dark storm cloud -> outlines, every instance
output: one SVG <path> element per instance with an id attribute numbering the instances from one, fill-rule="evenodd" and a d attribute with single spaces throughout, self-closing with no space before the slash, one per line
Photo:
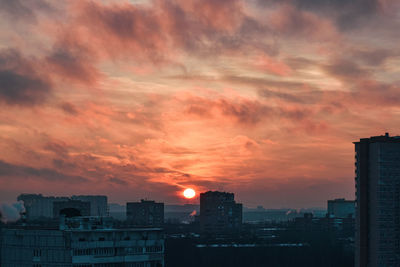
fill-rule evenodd
<path id="1" fill-rule="evenodd" d="M 80 183 L 87 182 L 90 180 L 81 176 L 69 175 L 64 174 L 51 169 L 45 168 L 35 168 L 26 166 L 18 165 L 11 164 L 0 160 L 0 177 L 9 177 L 26 179 L 27 178 L 33 178 L 51 182 Z"/>
<path id="2" fill-rule="evenodd" d="M 51 93 L 52 90 L 50 81 L 37 73 L 33 62 L 22 57 L 18 51 L 14 50 L 4 50 L 0 52 L 0 101 L 10 104 L 28 105 L 35 105 L 44 102 Z"/>

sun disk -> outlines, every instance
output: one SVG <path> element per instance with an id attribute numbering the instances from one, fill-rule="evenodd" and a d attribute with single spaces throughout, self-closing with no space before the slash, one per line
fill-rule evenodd
<path id="1" fill-rule="evenodd" d="M 193 189 L 189 188 L 188 188 L 184 190 L 183 195 L 186 198 L 190 199 L 194 197 L 195 197 L 196 193 Z"/>

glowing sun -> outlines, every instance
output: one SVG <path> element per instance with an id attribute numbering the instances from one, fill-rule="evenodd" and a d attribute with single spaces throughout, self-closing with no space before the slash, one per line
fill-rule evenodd
<path id="1" fill-rule="evenodd" d="M 188 199 L 190 199 L 194 197 L 195 197 L 196 193 L 193 189 L 189 188 L 185 189 L 183 192 L 183 196 Z"/>

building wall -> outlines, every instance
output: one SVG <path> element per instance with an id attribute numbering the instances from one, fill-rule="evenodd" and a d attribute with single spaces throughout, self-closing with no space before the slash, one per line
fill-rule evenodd
<path id="1" fill-rule="evenodd" d="M 400 138 L 387 136 L 373 137 L 369 139 L 363 139 L 355 143 L 356 147 L 356 201 L 357 205 L 356 210 L 356 253 L 355 255 L 356 267 L 395 266 L 400 262 Z"/>
<path id="2" fill-rule="evenodd" d="M 3 228 L 1 238 L 2 238 L 1 255 L 1 262 L 0 266 L 5 267 L 13 267 L 17 266 L 22 267 L 29 267 L 42 265 L 40 266 L 53 266 L 58 267 L 71 266 L 71 254 L 65 241 L 66 239 L 63 232 L 55 230 L 35 230 L 13 229 L 7 229 Z"/>
<path id="3" fill-rule="evenodd" d="M 336 199 L 334 200 L 328 200 L 328 214 L 338 218 L 345 218 L 350 216 L 353 217 L 355 216 L 355 201 L 351 201 L 342 199 Z"/>
<path id="4" fill-rule="evenodd" d="M 68 197 L 46 197 L 40 194 L 22 194 L 16 199 L 19 201 L 23 201 L 26 212 L 27 219 L 31 220 L 40 219 L 53 218 L 53 203 L 56 202 L 74 200 L 78 200 L 86 202 L 90 202 L 91 209 L 90 210 L 90 214 L 86 215 L 97 216 L 108 216 L 108 203 L 107 196 L 95 195 L 84 195 Z"/>
<path id="5" fill-rule="evenodd" d="M 128 202 L 126 207 L 127 211 L 127 219 L 129 223 L 133 225 L 144 226 L 162 226 L 164 222 L 164 203 L 157 203 L 153 201 L 147 201 L 143 200 L 140 202 Z"/>
<path id="6" fill-rule="evenodd" d="M 90 266 L 129 266 L 160 267 L 164 266 L 164 241 L 161 229 L 113 229 L 82 231 L 80 230 L 44 230 L 22 229 L 3 229 L 2 234 L 1 258 L 0 266 L 5 267 L 26 267 L 39 266 L 43 267 Z"/>
<path id="7" fill-rule="evenodd" d="M 90 202 L 91 210 L 90 216 L 108 216 L 108 201 L 107 196 L 95 195 L 80 195 L 78 196 L 72 196 L 71 199 L 76 200 L 84 201 L 86 202 Z"/>
<path id="8" fill-rule="evenodd" d="M 216 192 L 210 192 L 202 193 L 200 195 L 200 227 L 202 232 L 216 233 L 220 233 L 227 232 L 239 229 L 242 223 L 242 204 L 236 203 L 234 200 L 234 193 Z"/>
<path id="9" fill-rule="evenodd" d="M 399 193 L 400 189 L 400 143 L 374 143 L 370 145 L 370 181 L 369 185 L 370 189 L 370 226 L 369 230 L 370 242 L 369 250 L 371 266 L 396 266 L 400 261 L 400 247 L 399 207 L 400 197 Z"/>
<path id="10" fill-rule="evenodd" d="M 69 200 L 65 201 L 57 201 L 53 202 L 53 218 L 59 218 L 60 216 L 60 212 L 65 209 L 74 209 L 78 210 L 80 214 L 79 216 L 90 216 L 91 211 L 91 207 L 90 202 L 86 202 L 78 200 Z"/>
<path id="11" fill-rule="evenodd" d="M 16 199 L 19 201 L 23 201 L 26 212 L 27 219 L 38 219 L 53 218 L 53 203 L 56 201 L 65 201 L 69 199 L 66 197 L 45 197 L 40 194 L 22 194 Z"/>
<path id="12" fill-rule="evenodd" d="M 89 263 L 96 264 L 125 263 L 143 262 L 148 265 L 152 262 L 155 267 L 157 262 L 161 267 L 163 264 L 164 242 L 161 230 L 146 230 L 136 229 L 138 230 L 96 231 L 80 231 L 72 232 L 71 236 L 72 260 L 72 264 L 85 264 Z"/>

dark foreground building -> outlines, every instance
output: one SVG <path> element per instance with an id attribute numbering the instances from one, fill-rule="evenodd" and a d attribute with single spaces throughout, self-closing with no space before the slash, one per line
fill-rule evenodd
<path id="1" fill-rule="evenodd" d="M 158 228 L 118 229 L 110 227 L 105 218 L 83 217 L 68 218 L 66 223 L 60 224 L 60 229 L 27 226 L 23 227 L 14 226 L 4 227 L 0 233 L 0 267 L 109 267 L 116 266 L 133 267 L 164 267 L 164 240 L 162 230 Z"/>
<path id="2" fill-rule="evenodd" d="M 156 226 L 158 227 L 163 225 L 164 221 L 164 203 L 158 203 L 154 201 L 144 200 L 142 198 L 141 202 L 128 202 L 126 206 L 127 216 L 127 220 L 131 225 L 142 226 Z"/>
<path id="3" fill-rule="evenodd" d="M 208 191 L 200 194 L 200 228 L 203 233 L 218 233 L 231 232 L 240 229 L 242 224 L 242 204 L 235 202 L 233 193 L 220 192 L 216 191 Z"/>
<path id="4" fill-rule="evenodd" d="M 378 136 L 361 139 L 355 143 L 356 161 L 356 244 L 355 259 L 356 267 L 395 266 L 400 266 L 400 136 L 392 137 L 387 133 L 383 136 Z"/>

